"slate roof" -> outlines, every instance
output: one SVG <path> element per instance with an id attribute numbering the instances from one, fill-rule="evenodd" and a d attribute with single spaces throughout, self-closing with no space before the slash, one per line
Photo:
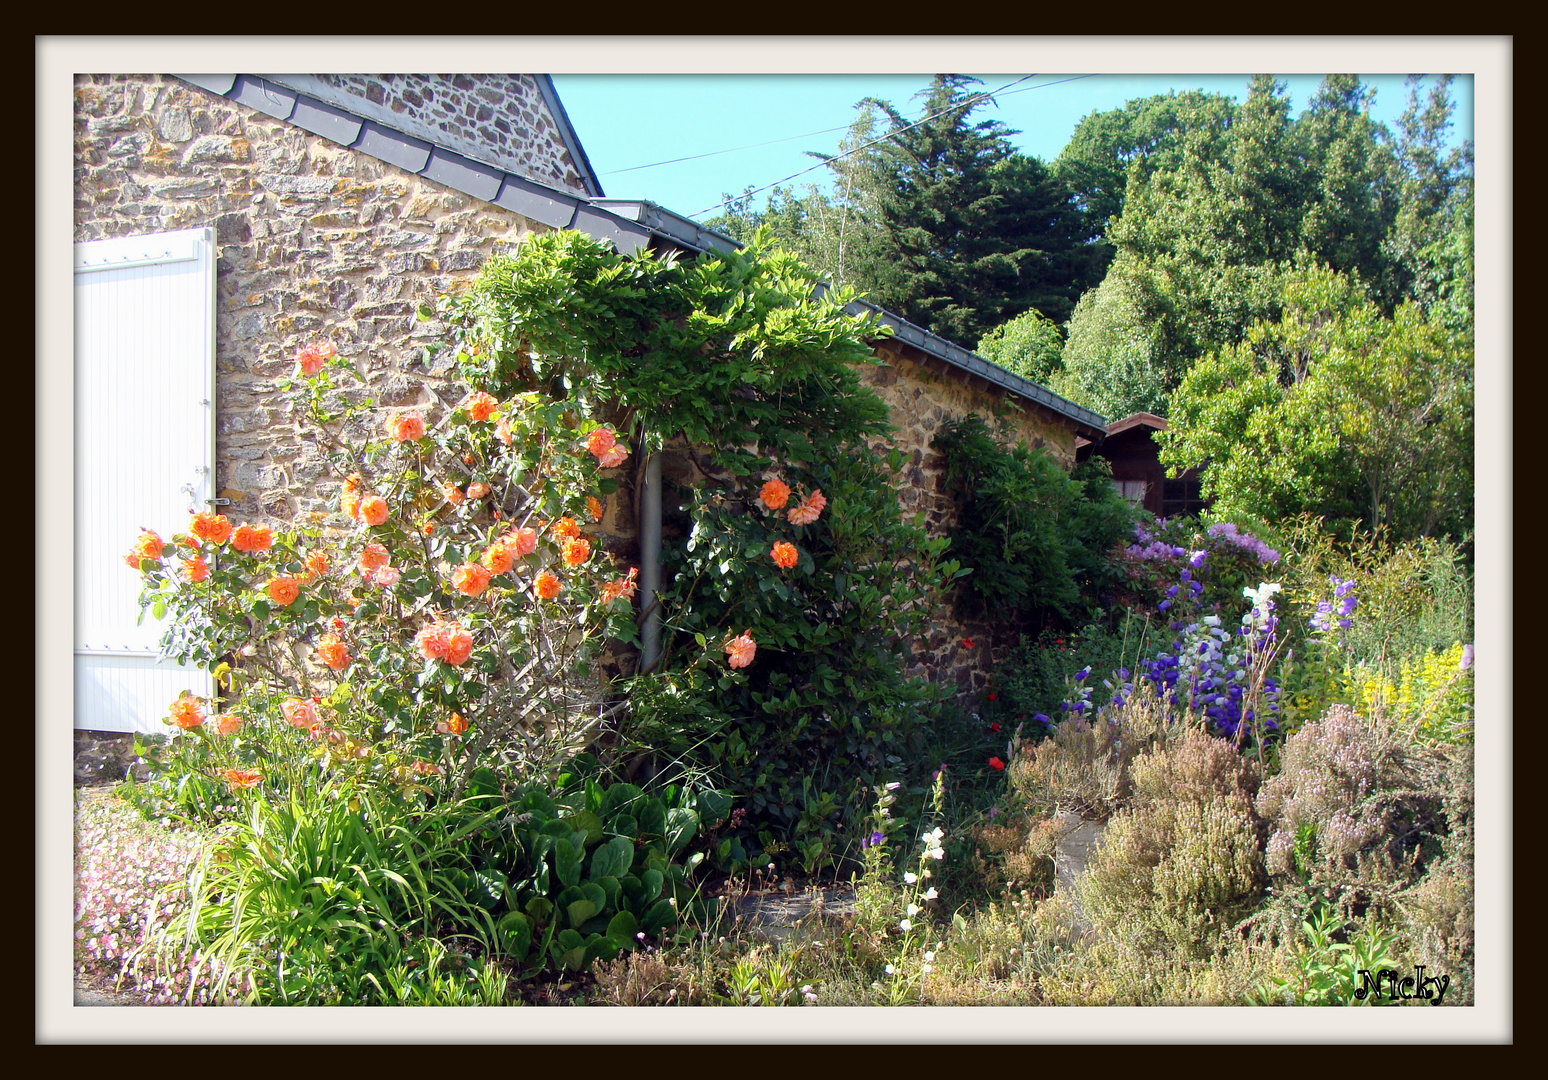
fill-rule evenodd
<path id="1" fill-rule="evenodd" d="M 461 154 L 260 76 L 240 74 L 179 74 L 174 77 L 435 182 L 556 229 L 573 229 L 612 243 L 624 254 L 664 243 L 691 252 L 727 252 L 741 246 L 734 239 L 648 201 L 577 197 Z M 899 341 L 1071 420 L 1080 434 L 1103 438 L 1107 419 L 864 300 L 857 300 L 846 308 L 853 314 L 875 313 Z M 601 190 L 560 105 L 554 112 L 578 166 Z M 550 83 L 542 94 L 552 107 L 558 100 Z"/>

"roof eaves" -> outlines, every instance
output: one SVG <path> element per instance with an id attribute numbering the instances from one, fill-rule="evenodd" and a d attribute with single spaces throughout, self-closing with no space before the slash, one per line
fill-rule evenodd
<path id="1" fill-rule="evenodd" d="M 630 253 L 648 245 L 655 234 L 649 227 L 607 211 L 576 195 L 554 189 L 431 143 L 258 76 L 238 75 L 175 75 L 179 79 L 230 100 L 238 101 L 268 115 L 477 199 L 493 204 L 554 228 L 578 228 L 592 236 L 613 242 L 621 252 Z"/>
<path id="2" fill-rule="evenodd" d="M 594 199 L 603 197 L 605 192 L 574 129 L 550 76 L 545 74 L 532 76 L 542 96 L 558 126 L 558 132 L 571 156 L 588 195 Z"/>

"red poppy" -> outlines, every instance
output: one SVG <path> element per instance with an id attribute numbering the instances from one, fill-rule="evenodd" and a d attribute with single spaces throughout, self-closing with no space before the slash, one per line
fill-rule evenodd
<path id="1" fill-rule="evenodd" d="M 994 733 L 1000 732 L 1001 728 L 1000 722 L 996 721 L 991 725 L 990 731 Z"/>
<path id="2" fill-rule="evenodd" d="M 997 700 L 997 694 L 993 693 L 989 693 L 987 696 L 987 701 L 993 702 Z"/>
<path id="3" fill-rule="evenodd" d="M 967 649 L 971 649 L 975 646 L 971 638 L 963 638 L 961 642 L 962 646 Z"/>
<path id="4" fill-rule="evenodd" d="M 998 756 L 994 756 L 989 759 L 988 763 L 990 767 L 997 771 L 1001 771 L 1005 768 L 1005 764 Z"/>

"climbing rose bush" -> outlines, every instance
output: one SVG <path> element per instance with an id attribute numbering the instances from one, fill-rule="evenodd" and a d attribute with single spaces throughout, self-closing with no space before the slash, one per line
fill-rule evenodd
<path id="1" fill-rule="evenodd" d="M 303 345 L 297 352 L 296 381 L 315 435 L 327 446 L 339 481 L 337 511 L 294 526 L 231 521 L 217 513 L 197 513 L 169 545 L 148 530 L 135 540 L 125 562 L 144 577 L 143 605 L 170 622 L 163 644 L 168 655 L 213 671 L 223 692 L 219 704 L 186 697 L 170 703 L 166 722 L 175 739 L 169 760 L 183 803 L 208 808 L 236 791 L 303 781 L 315 769 L 406 789 L 440 785 L 459 792 L 474 768 L 488 764 L 511 783 L 548 776 L 613 723 L 619 697 L 596 667 L 609 642 L 633 642 L 637 570 L 607 554 L 596 525 L 629 452 L 624 438 L 575 407 L 528 392 L 501 399 L 477 390 L 440 418 L 400 410 L 369 425 L 378 436 L 354 446 L 341 435 L 362 408 L 331 414 L 322 407 L 329 391 L 354 371 L 331 345 Z M 724 669 L 749 667 L 756 648 L 745 633 L 724 649 L 707 642 L 705 654 Z M 820 513 L 819 492 L 802 503 Z"/>

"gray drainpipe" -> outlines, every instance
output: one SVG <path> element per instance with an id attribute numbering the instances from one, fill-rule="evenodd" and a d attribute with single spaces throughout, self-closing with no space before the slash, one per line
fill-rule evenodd
<path id="1" fill-rule="evenodd" d="M 650 454 L 646 461 L 641 493 L 640 523 L 641 593 L 641 658 L 639 672 L 646 673 L 653 669 L 661 655 L 661 610 L 659 601 L 662 513 L 661 456 L 659 451 Z"/>

